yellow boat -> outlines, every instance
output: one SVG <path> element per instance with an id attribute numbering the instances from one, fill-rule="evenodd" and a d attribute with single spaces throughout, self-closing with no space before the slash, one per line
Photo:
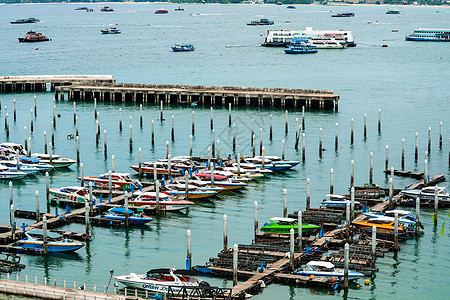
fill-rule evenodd
<path id="1" fill-rule="evenodd" d="M 395 231 L 394 221 L 390 219 L 380 218 L 372 218 L 368 219 L 359 221 L 352 221 L 352 224 L 356 227 L 360 229 L 371 233 L 373 226 L 376 226 L 377 230 L 377 233 L 386 234 L 391 234 L 393 235 Z M 398 227 L 398 234 L 399 236 L 406 235 L 409 231 L 403 226 L 399 224 Z"/>

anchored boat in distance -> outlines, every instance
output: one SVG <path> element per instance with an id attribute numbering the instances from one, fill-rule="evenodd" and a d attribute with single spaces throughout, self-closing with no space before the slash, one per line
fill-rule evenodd
<path id="1" fill-rule="evenodd" d="M 421 28 L 417 28 L 419 29 L 415 29 L 413 33 L 409 35 L 404 38 L 408 41 L 439 41 L 450 42 L 450 29 L 441 29 Z"/>

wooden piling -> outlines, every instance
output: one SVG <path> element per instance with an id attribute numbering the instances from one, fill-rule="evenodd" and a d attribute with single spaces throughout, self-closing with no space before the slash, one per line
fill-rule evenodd
<path id="1" fill-rule="evenodd" d="M 355 218 L 355 187 L 351 187 L 351 198 L 350 202 L 351 206 L 350 204 L 351 216 L 351 220 L 354 220 Z"/>
<path id="2" fill-rule="evenodd" d="M 307 195 L 306 200 L 306 210 L 309 211 L 310 209 L 310 178 L 307 178 L 307 186 L 306 191 Z"/>
<path id="3" fill-rule="evenodd" d="M 16 101 L 17 100 L 13 99 L 13 119 L 15 123 L 16 121 Z"/>
<path id="4" fill-rule="evenodd" d="M 335 138 L 335 149 L 337 152 L 338 148 L 338 125 L 339 127 L 338 123 L 336 123 L 336 127 Z"/>
<path id="5" fill-rule="evenodd" d="M 128 193 L 129 192 L 125 191 L 124 196 L 125 215 L 125 226 L 127 227 L 129 226 L 129 222 L 128 205 Z"/>
<path id="6" fill-rule="evenodd" d="M 428 161 L 426 158 L 424 161 L 424 186 L 427 186 L 428 184 Z"/>
<path id="7" fill-rule="evenodd" d="M 294 147 L 295 150 L 298 150 L 298 147 L 300 135 L 300 126 L 299 124 L 296 128 L 295 146 Z"/>
<path id="8" fill-rule="evenodd" d="M 43 254 L 46 255 L 48 254 L 48 250 L 47 243 L 48 245 L 47 236 L 47 218 L 44 214 L 43 219 L 43 226 L 42 224 L 43 232 Z"/>
<path id="9" fill-rule="evenodd" d="M 30 157 L 31 157 L 32 150 L 31 149 L 31 137 L 28 137 L 28 154 L 27 152 L 29 158 Z"/>
<path id="10" fill-rule="evenodd" d="M 439 194 L 438 196 L 439 190 L 437 185 L 435 186 L 434 201 L 434 224 L 437 225 L 438 217 L 438 212 L 439 198 Z"/>
<path id="11" fill-rule="evenodd" d="M 385 165 L 385 171 L 387 172 L 389 169 L 388 164 L 389 166 L 389 147 L 390 146 L 386 145 L 386 150 Z"/>
<path id="12" fill-rule="evenodd" d="M 195 113 L 196 112 L 192 111 L 192 134 L 194 137 L 195 133 Z"/>
<path id="13" fill-rule="evenodd" d="M 100 136 L 100 130 L 99 121 L 97 118 L 96 123 L 96 145 L 98 148 Z"/>
<path id="14" fill-rule="evenodd" d="M 370 152 L 370 164 L 369 179 L 369 184 L 371 185 L 373 182 L 373 152 Z"/>
<path id="15" fill-rule="evenodd" d="M 36 118 L 37 116 L 37 99 L 35 95 L 34 97 L 34 114 Z M 1 102 L 0 104 L 0 111 L 1 109 Z"/>
<path id="16" fill-rule="evenodd" d="M 215 155 L 215 129 L 212 129 L 212 139 L 211 143 L 212 151 L 212 157 L 216 156 Z"/>
<path id="17" fill-rule="evenodd" d="M 306 157 L 305 158 L 306 154 L 306 142 L 305 133 L 302 133 L 302 162 L 305 163 Z"/>
<path id="18" fill-rule="evenodd" d="M 94 98 L 94 119 L 97 119 L 97 100 L 98 99 Z"/>
<path id="19" fill-rule="evenodd" d="M 415 135 L 415 162 L 419 161 L 418 160 L 418 132 L 416 132 Z"/>
<path id="20" fill-rule="evenodd" d="M 190 135 L 190 143 L 189 152 L 189 156 L 191 156 L 192 158 L 193 154 L 193 135 Z"/>
<path id="21" fill-rule="evenodd" d="M 298 239 L 298 252 L 301 252 L 302 250 L 302 218 L 302 214 L 301 210 L 298 210 L 297 215 L 297 219 Z"/>
<path id="22" fill-rule="evenodd" d="M 284 189 L 283 192 L 283 217 L 286 218 L 287 218 L 287 189 Z"/>
<path id="23" fill-rule="evenodd" d="M 405 167 L 405 140 L 406 139 L 402 138 L 402 148 L 401 163 L 401 167 L 403 171 Z"/>
<path id="24" fill-rule="evenodd" d="M 287 136 L 288 132 L 288 110 L 286 110 L 285 113 L 285 133 Z"/>
<path id="25" fill-rule="evenodd" d="M 349 280 L 348 276 L 349 272 L 349 245 L 347 242 L 344 247 L 344 279 L 343 286 L 346 290 L 348 288 L 348 284 Z"/>
<path id="26" fill-rule="evenodd" d="M 261 127 L 260 130 L 260 148 L 259 146 L 260 151 L 259 155 L 262 155 L 263 139 L 263 131 Z"/>
<path id="27" fill-rule="evenodd" d="M 21 166 L 19 152 L 20 151 L 16 150 L 16 163 L 17 171 L 20 171 L 21 170 Z"/>
<path id="28" fill-rule="evenodd" d="M 140 127 L 142 130 L 143 126 L 143 108 L 141 103 L 140 105 Z"/>
<path id="29" fill-rule="evenodd" d="M 420 198 L 418 197 L 417 196 L 415 200 L 416 208 L 416 220 L 415 233 L 417 237 L 419 235 L 420 225 Z"/>
<path id="30" fill-rule="evenodd" d="M 351 202 L 347 200 L 345 200 L 346 204 L 346 219 L 345 226 L 346 224 L 345 233 L 346 238 L 349 238 L 350 236 L 350 227 L 351 207 Z"/>
<path id="31" fill-rule="evenodd" d="M 254 201 L 254 238 L 256 239 L 259 230 L 258 226 L 258 202 L 256 201 Z"/>
<path id="32" fill-rule="evenodd" d="M 79 140 L 79 136 L 76 136 L 76 146 L 77 150 L 76 153 L 76 157 L 77 163 L 80 163 L 80 153 Z"/>
<path id="33" fill-rule="evenodd" d="M 374 225 L 372 228 L 372 237 L 371 244 L 372 248 L 371 251 L 372 259 L 372 263 L 375 263 L 376 257 L 376 241 L 377 231 L 377 227 Z"/>
<path id="34" fill-rule="evenodd" d="M 354 139 L 354 120 L 355 119 L 351 118 L 351 133 L 350 144 L 353 145 Z"/>
<path id="35" fill-rule="evenodd" d="M 129 145 L 129 151 L 132 152 L 133 147 L 132 132 L 132 125 L 130 124 L 129 126 L 130 130 Z"/>
<path id="36" fill-rule="evenodd" d="M 368 138 L 367 137 L 367 115 L 368 114 L 364 113 L 364 139 Z"/>
<path id="37" fill-rule="evenodd" d="M 171 138 L 173 142 L 174 140 L 174 115 L 172 115 L 171 118 L 172 122 L 171 125 L 172 123 L 171 132 Z"/>
<path id="38" fill-rule="evenodd" d="M 78 118 L 77 116 L 75 120 L 76 132 L 76 136 L 79 136 L 78 123 Z"/>
<path id="39" fill-rule="evenodd" d="M 40 215 L 39 198 L 39 191 L 36 190 L 35 192 L 35 196 L 36 212 L 36 221 L 39 222 L 40 220 Z"/>
<path id="40" fill-rule="evenodd" d="M 233 246 L 233 286 L 236 286 L 238 281 L 238 246 L 239 245 L 235 244 Z"/>
<path id="41" fill-rule="evenodd" d="M 53 155 L 52 147 L 52 143 L 50 141 L 49 146 L 49 161 L 50 165 L 53 165 L 52 155 Z"/>
<path id="42" fill-rule="evenodd" d="M 9 181 L 9 205 L 13 204 L 13 185 L 12 181 Z"/>
<path id="43" fill-rule="evenodd" d="M 237 165 L 238 175 L 242 174 L 241 173 L 240 162 L 240 157 L 241 159 L 240 154 L 239 152 L 237 155 Z"/>
<path id="44" fill-rule="evenodd" d="M 81 187 L 84 187 L 84 164 L 82 163 L 80 163 L 80 173 L 81 183 Z"/>
<path id="45" fill-rule="evenodd" d="M 442 149 L 442 145 L 443 139 L 442 137 L 443 133 L 443 122 L 440 122 L 440 129 L 439 144 L 439 148 Z"/>
<path id="46" fill-rule="evenodd" d="M 330 194 L 334 194 L 334 171 L 332 167 L 330 170 Z"/>
<path id="47" fill-rule="evenodd" d="M 122 129 L 122 110 L 123 109 L 119 108 L 119 130 L 121 133 Z"/>
<path id="48" fill-rule="evenodd" d="M 73 105 L 73 119 L 75 125 L 77 115 L 76 114 L 76 103 L 74 100 Z"/>
<path id="49" fill-rule="evenodd" d="M 237 151 L 236 150 L 236 125 L 234 122 L 233 127 L 233 152 Z M 449 152 L 449 166 L 450 164 L 450 150 Z"/>
<path id="50" fill-rule="evenodd" d="M 398 220 L 398 214 L 397 210 L 394 214 L 394 250 L 398 250 L 399 249 L 398 244 L 398 231 L 399 227 Z"/>
<path id="51" fill-rule="evenodd" d="M 381 109 L 378 109 L 378 134 L 381 134 Z"/>
<path id="52" fill-rule="evenodd" d="M 8 113 L 5 113 L 5 125 L 6 137 L 9 138 L 9 120 Z"/>
<path id="53" fill-rule="evenodd" d="M 431 127 L 429 127 L 428 130 L 428 152 L 430 155 L 431 151 Z"/>
<path id="54" fill-rule="evenodd" d="M 213 130 L 214 128 L 213 113 L 213 107 L 211 107 L 210 110 L 210 129 Z"/>
<path id="55" fill-rule="evenodd" d="M 251 119 L 251 132 L 250 141 L 251 143 L 253 138 L 254 132 L 254 119 Z"/>
<path id="56" fill-rule="evenodd" d="M 24 126 L 24 145 L 25 151 L 28 151 L 27 146 L 27 128 L 28 127 Z"/>
<path id="57" fill-rule="evenodd" d="M 228 250 L 228 239 L 227 222 L 227 216 L 225 213 L 223 216 L 223 250 L 224 252 Z"/>
<path id="58" fill-rule="evenodd" d="M 107 158 L 107 132 L 108 131 L 104 130 L 104 157 Z"/>
<path id="59" fill-rule="evenodd" d="M 354 160 L 351 160 L 351 174 L 350 187 L 354 187 Z"/>
<path id="60" fill-rule="evenodd" d="M 393 179 L 391 176 L 389 179 L 389 208 L 391 211 L 394 207 L 393 202 L 393 188 L 394 190 L 393 183 Z"/>
<path id="61" fill-rule="evenodd" d="M 321 159 L 322 155 L 322 133 L 323 129 L 321 127 L 319 130 L 319 156 Z"/>
<path id="62" fill-rule="evenodd" d="M 11 237 L 14 242 L 15 239 L 15 234 L 16 228 L 15 223 L 15 211 L 14 204 L 11 204 L 10 207 L 10 219 L 11 233 Z"/>
<path id="63" fill-rule="evenodd" d="M 252 148 L 252 157 L 255 157 L 256 156 L 255 141 L 255 135 L 253 134 L 251 142 Z"/>
<path id="64" fill-rule="evenodd" d="M 54 128 L 54 123 L 52 120 L 51 125 L 52 123 L 51 130 L 51 142 L 54 146 L 55 142 L 55 137 L 54 132 L 55 126 Z"/>
<path id="65" fill-rule="evenodd" d="M 285 158 L 285 141 L 283 138 L 282 143 L 282 160 L 286 159 Z"/>
<path id="66" fill-rule="evenodd" d="M 302 106 L 302 130 L 305 130 L 305 106 Z"/>
<path id="67" fill-rule="evenodd" d="M 53 124 L 52 122 L 53 128 L 56 128 L 56 105 L 53 105 Z"/>
<path id="68" fill-rule="evenodd" d="M 33 132 L 34 130 L 34 124 L 33 115 L 33 111 L 34 110 L 30 109 L 30 132 Z"/>
<path id="69" fill-rule="evenodd" d="M 270 119 L 270 128 L 269 135 L 269 139 L 271 142 L 273 135 L 273 130 L 272 121 L 273 117 L 272 114 L 269 115 Z"/>
<path id="70" fill-rule="evenodd" d="M 191 241 L 191 233 L 190 229 L 187 229 L 186 233 L 187 237 L 187 256 L 186 261 L 187 259 L 186 268 L 186 269 L 190 269 L 192 265 L 192 258 Z"/>
<path id="71" fill-rule="evenodd" d="M 155 161 L 153 164 L 153 177 L 155 183 L 157 180 L 157 166 Z"/>
<path id="72" fill-rule="evenodd" d="M 294 230 L 292 227 L 290 230 L 290 253 L 289 251 L 290 257 L 290 268 L 291 272 L 293 272 L 295 268 L 294 253 Z"/>
<path id="73" fill-rule="evenodd" d="M 228 103 L 229 112 L 229 116 L 228 120 L 229 122 L 229 126 L 233 125 L 232 124 L 231 111 L 231 103 Z"/>
<path id="74" fill-rule="evenodd" d="M 162 122 L 164 121 L 163 114 L 163 101 L 160 101 L 160 121 Z"/>
<path id="75" fill-rule="evenodd" d="M 115 170 L 115 155 L 112 155 L 111 159 L 112 165 L 112 171 L 114 174 Z"/>
<path id="76" fill-rule="evenodd" d="M 172 175 L 171 173 L 172 169 L 171 160 L 171 156 L 172 155 L 168 154 L 168 177 L 169 181 Z"/>
<path id="77" fill-rule="evenodd" d="M 85 229 L 86 239 L 88 240 L 90 239 L 89 226 L 89 214 L 90 206 L 88 202 L 86 200 L 85 205 Z"/>

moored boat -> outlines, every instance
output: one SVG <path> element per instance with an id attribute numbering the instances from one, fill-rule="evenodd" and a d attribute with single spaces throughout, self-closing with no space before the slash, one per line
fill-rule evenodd
<path id="1" fill-rule="evenodd" d="M 296 7 L 292 5 L 290 5 L 285 8 L 289 9 L 296 9 Z"/>
<path id="2" fill-rule="evenodd" d="M 404 197 L 408 198 L 415 199 L 418 197 L 421 201 L 421 202 L 425 202 L 434 203 L 436 188 L 436 186 L 430 186 L 420 189 L 412 189 L 410 190 L 406 189 L 401 191 L 401 193 Z M 449 202 L 450 200 L 450 194 L 445 192 L 446 187 L 437 186 L 438 198 L 439 201 Z"/>
<path id="3" fill-rule="evenodd" d="M 105 6 L 101 8 L 101 11 L 104 12 L 113 12 L 113 8 L 112 8 L 109 6 Z"/>
<path id="4" fill-rule="evenodd" d="M 84 243 L 68 239 L 63 238 L 60 234 L 54 232 L 48 231 L 47 234 L 47 252 L 68 252 L 75 251 L 83 247 Z M 22 248 L 27 249 L 44 250 L 44 240 L 43 231 L 34 229 L 24 233 L 26 237 L 16 242 L 16 246 Z"/>
<path id="5" fill-rule="evenodd" d="M 192 44 L 188 44 L 184 43 L 182 44 L 175 44 L 175 46 L 171 47 L 172 51 L 175 52 L 190 52 L 195 50 L 195 48 Z"/>
<path id="6" fill-rule="evenodd" d="M 265 223 L 261 229 L 261 231 L 268 233 L 276 233 L 289 234 L 291 229 L 294 229 L 294 233 L 298 234 L 298 220 L 293 218 L 272 217 L 269 221 L 269 223 Z M 319 226 L 312 224 L 302 223 L 302 233 L 310 233 L 320 228 Z"/>
<path id="7" fill-rule="evenodd" d="M 50 154 L 36 153 L 31 154 L 31 158 L 32 157 L 40 160 L 41 162 L 46 163 L 51 165 L 55 168 L 67 168 L 69 167 L 76 162 L 75 160 L 67 158 L 63 158 L 56 154 L 52 154 L 50 162 Z"/>
<path id="8" fill-rule="evenodd" d="M 307 54 L 316 53 L 318 52 L 317 47 L 318 46 L 308 44 L 308 40 L 306 39 L 298 39 L 294 38 L 288 46 L 288 48 L 284 50 L 286 54 Z"/>
<path id="9" fill-rule="evenodd" d="M 160 210 L 169 211 L 177 211 L 181 210 L 186 209 L 191 205 L 195 204 L 194 202 L 181 199 L 170 196 L 164 193 L 160 193 L 158 194 Z M 151 209 L 155 209 L 156 205 L 157 205 L 156 200 L 156 192 L 145 192 L 140 194 L 137 198 L 129 201 L 129 206 L 134 206 L 138 208 Z"/>
<path id="10" fill-rule="evenodd" d="M 153 220 L 154 219 L 141 213 L 139 214 L 134 213 L 132 210 L 128 209 L 128 220 L 129 224 L 137 225 L 141 225 L 149 222 Z M 103 217 L 107 219 L 113 220 L 117 220 L 125 222 L 126 220 L 126 215 L 125 213 L 126 211 L 124 207 L 115 207 L 110 209 L 109 209 L 107 213 Z"/>
<path id="11" fill-rule="evenodd" d="M 386 14 L 400 14 L 400 11 L 398 10 L 391 9 L 387 11 Z"/>
<path id="12" fill-rule="evenodd" d="M 145 275 L 138 275 L 134 273 L 113 277 L 116 281 L 128 287 L 147 290 L 157 293 L 167 293 L 170 287 L 172 291 L 176 293 L 180 291 L 182 287 L 210 287 L 207 282 L 193 276 L 196 272 L 189 270 L 177 270 L 171 267 L 170 269 L 157 269 L 149 270 Z"/>
<path id="13" fill-rule="evenodd" d="M 269 25 L 274 25 L 274 22 L 266 18 L 262 18 L 262 19 L 254 21 L 252 21 L 249 23 L 246 24 L 252 26 Z"/>
<path id="14" fill-rule="evenodd" d="M 35 167 L 39 169 L 39 171 L 43 171 L 44 172 L 53 170 L 55 168 L 51 165 L 46 163 L 41 162 L 39 159 L 28 157 L 20 157 L 19 160 L 23 163 L 27 165 Z"/>
<path id="15" fill-rule="evenodd" d="M 26 19 L 20 19 L 13 21 L 9 22 L 12 24 L 20 24 L 35 23 L 39 23 L 40 21 L 39 19 L 33 18 L 28 18 Z"/>
<path id="16" fill-rule="evenodd" d="M 13 170 L 5 166 L 0 165 L 0 180 L 12 180 L 21 179 L 27 175 L 26 173 L 21 171 L 15 170 Z"/>
<path id="17" fill-rule="evenodd" d="M 199 180 L 201 180 L 209 185 L 213 185 L 217 186 L 230 190 L 240 189 L 246 187 L 248 183 L 242 182 L 234 182 L 226 177 L 226 176 L 219 175 L 215 175 L 213 176 L 214 180 L 214 182 L 211 181 L 211 174 L 204 174 L 200 173 L 195 175 Z"/>
<path id="18" fill-rule="evenodd" d="M 203 190 L 200 188 L 196 186 L 189 184 L 188 185 L 188 198 L 191 199 L 198 199 L 207 198 L 215 195 L 219 192 L 218 191 L 208 190 Z M 168 188 L 168 190 L 163 192 L 175 196 L 186 196 L 186 185 L 184 184 L 178 183 L 176 184 L 168 184 L 164 187 Z"/>
<path id="19" fill-rule="evenodd" d="M 340 13 L 331 15 L 331 17 L 354 17 L 355 15 L 355 14 L 351 12 L 348 12 L 344 13 Z"/>
<path id="20" fill-rule="evenodd" d="M 108 27 L 106 28 L 101 30 L 101 33 L 104 34 L 119 34 L 122 32 L 116 27 Z"/>
<path id="21" fill-rule="evenodd" d="M 11 171 L 20 171 L 26 173 L 26 175 L 34 175 L 38 173 L 39 171 L 39 169 L 35 167 L 26 165 L 19 163 L 19 168 L 17 162 L 18 161 L 13 160 L 11 161 L 0 161 L 0 165 L 7 167 Z"/>
<path id="22" fill-rule="evenodd" d="M 329 198 L 329 199 L 325 198 L 321 203 L 320 208 L 334 209 L 345 210 L 348 204 L 349 207 L 351 205 L 351 201 L 346 199 L 345 196 L 339 195 L 329 194 L 325 196 Z M 354 209 L 358 211 L 362 210 L 363 206 L 362 205 L 359 201 L 354 201 Z"/>
<path id="23" fill-rule="evenodd" d="M 168 162 L 163 162 L 157 161 L 155 162 L 143 162 L 141 166 L 142 172 L 144 174 L 153 174 L 156 166 L 156 171 L 157 175 L 169 175 L 169 166 Z M 179 176 L 183 175 L 182 171 L 175 167 L 175 164 L 171 163 L 170 174 L 172 176 Z M 139 172 L 139 165 L 132 165 L 131 168 L 136 171 Z"/>
<path id="24" fill-rule="evenodd" d="M 322 261 L 310 261 L 300 270 L 295 273 L 298 275 L 311 276 L 313 275 L 320 278 L 334 278 L 338 280 L 344 280 L 344 269 L 336 268 L 334 264 L 330 262 Z M 356 280 L 359 278 L 364 277 L 364 274 L 355 271 L 349 270 L 348 273 L 348 280 L 351 281 Z"/>
<path id="25" fill-rule="evenodd" d="M 139 189 L 143 185 L 137 180 L 133 180 L 129 175 L 129 173 L 124 173 L 116 172 L 111 174 L 111 181 L 112 189 L 127 189 L 125 190 Z M 83 179 L 86 181 L 90 181 L 94 182 L 94 187 L 102 189 L 109 189 L 109 173 L 105 173 L 98 176 L 85 176 Z M 80 181 L 81 179 L 79 176 L 78 178 Z"/>
<path id="26" fill-rule="evenodd" d="M 5 148 L 0 150 L 2 151 L 6 151 L 5 149 L 8 149 L 10 151 L 9 154 L 16 155 L 18 151 L 19 156 L 27 156 L 28 154 L 28 153 L 25 149 L 22 144 L 14 143 L 10 142 L 0 143 L 0 147 Z"/>
<path id="27" fill-rule="evenodd" d="M 352 221 L 351 224 L 360 229 L 368 232 L 372 232 L 372 227 L 376 225 L 377 233 L 393 235 L 395 230 L 394 224 L 394 220 L 390 218 L 384 218 L 371 218 L 364 220 L 356 221 Z M 398 235 L 403 236 L 414 233 L 414 231 L 409 230 L 405 227 L 399 223 L 398 228 Z"/>
<path id="28" fill-rule="evenodd" d="M 155 14 L 168 14 L 168 10 L 164 9 L 159 9 L 155 11 Z"/>
<path id="29" fill-rule="evenodd" d="M 68 187 L 54 188 L 49 188 L 49 192 L 53 197 L 59 199 L 63 199 L 78 202 L 89 202 L 90 200 L 89 194 L 89 190 L 87 187 L 75 186 L 66 186 Z M 96 200 L 96 196 L 92 196 L 94 201 Z"/>
<path id="30" fill-rule="evenodd" d="M 19 42 L 41 42 L 50 41 L 50 39 L 40 33 L 31 30 L 26 33 L 26 35 L 22 38 L 18 38 Z"/>
<path id="31" fill-rule="evenodd" d="M 419 29 L 415 29 L 413 33 L 405 37 L 406 41 L 439 41 L 450 42 L 450 29 L 442 29 L 422 28 L 417 28 Z"/>

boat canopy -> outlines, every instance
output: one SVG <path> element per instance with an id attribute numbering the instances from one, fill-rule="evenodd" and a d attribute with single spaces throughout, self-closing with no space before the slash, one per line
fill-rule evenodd
<path id="1" fill-rule="evenodd" d="M 192 276 L 197 274 L 199 273 L 193 270 L 189 270 L 179 269 L 181 270 L 175 269 L 173 267 L 172 272 L 176 275 L 190 275 Z M 147 275 L 152 274 L 170 274 L 171 270 L 172 269 L 166 268 L 161 268 L 157 269 L 152 269 L 148 271 L 147 270 Z"/>
<path id="2" fill-rule="evenodd" d="M 329 194 L 325 195 L 325 197 L 332 198 L 341 199 L 345 199 L 345 196 L 336 194 Z"/>
<path id="3" fill-rule="evenodd" d="M 112 208 L 108 211 L 111 212 L 116 213 L 125 214 L 125 208 L 123 207 L 116 207 Z M 135 213 L 130 209 L 128 209 L 128 214 L 131 215 Z"/>
<path id="4" fill-rule="evenodd" d="M 43 237 L 43 230 L 39 230 L 35 229 L 27 232 L 26 233 L 32 236 L 39 237 Z M 54 239 L 57 239 L 61 237 L 61 235 L 57 233 L 49 231 L 47 231 L 47 237 Z"/>
<path id="5" fill-rule="evenodd" d="M 38 163 L 41 161 L 39 159 L 28 157 L 22 157 L 19 159 L 25 162 Z"/>
<path id="6" fill-rule="evenodd" d="M 319 267 L 328 268 L 326 269 L 331 269 L 335 267 L 331 262 L 319 261 L 311 261 L 306 265 L 308 265 L 314 268 Z"/>

